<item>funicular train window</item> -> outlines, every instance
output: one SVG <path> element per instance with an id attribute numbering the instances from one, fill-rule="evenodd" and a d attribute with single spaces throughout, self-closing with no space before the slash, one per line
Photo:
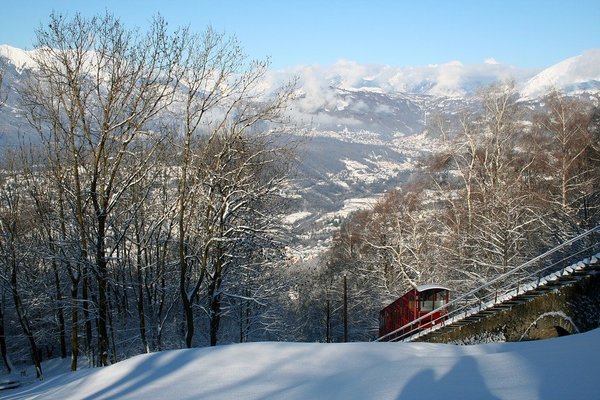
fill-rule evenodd
<path id="1" fill-rule="evenodd" d="M 439 308 L 445 305 L 446 295 L 446 290 L 440 290 L 436 292 L 436 296 L 434 306 L 435 309 Z"/>
<path id="2" fill-rule="evenodd" d="M 422 310 L 420 311 L 431 311 L 433 310 L 434 302 L 434 296 L 435 292 L 433 291 L 428 291 L 422 294 L 422 296 L 423 296 L 420 309 Z"/>

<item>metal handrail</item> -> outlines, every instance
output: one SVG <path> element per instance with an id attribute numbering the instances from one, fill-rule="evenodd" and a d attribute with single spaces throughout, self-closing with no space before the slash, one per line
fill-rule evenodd
<path id="1" fill-rule="evenodd" d="M 551 265 L 530 271 L 527 275 L 516 280 L 508 280 L 508 284 L 497 288 L 487 296 L 479 297 L 474 294 L 489 288 L 493 285 L 512 277 L 544 259 L 554 255 L 567 247 L 600 231 L 600 225 L 587 231 L 504 273 L 499 275 L 482 285 L 473 289 L 424 315 L 385 335 L 379 337 L 376 341 L 388 340 L 392 341 L 409 339 L 417 334 L 422 335 L 430 332 L 448 324 L 467 317 L 492 306 L 508 299 L 513 292 L 518 295 L 519 291 L 532 286 L 537 287 L 547 276 L 542 277 L 541 273 L 546 273 L 548 277 L 562 268 L 548 270 L 554 266 L 565 261 L 565 258 Z M 596 241 L 576 254 L 586 252 L 598 246 L 600 242 Z M 421 329 L 421 325 L 433 325 L 425 330 Z M 442 313 L 439 317 L 433 318 L 434 313 Z M 572 258 L 575 254 L 570 254 L 568 258 Z"/>

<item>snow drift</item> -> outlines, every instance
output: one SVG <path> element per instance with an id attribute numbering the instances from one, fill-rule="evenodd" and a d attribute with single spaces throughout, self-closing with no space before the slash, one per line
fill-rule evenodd
<path id="1" fill-rule="evenodd" d="M 485 399 L 562 399 L 579 398 L 596 399 L 600 397 L 597 378 L 600 367 L 600 329 L 587 333 L 537 342 L 505 343 L 465 346 L 418 343 L 353 343 L 343 344 L 255 343 L 196 349 L 169 351 L 137 356 L 109 367 L 59 375 L 36 384 L 0 393 L 6 400 L 27 399 L 336 399 Z"/>

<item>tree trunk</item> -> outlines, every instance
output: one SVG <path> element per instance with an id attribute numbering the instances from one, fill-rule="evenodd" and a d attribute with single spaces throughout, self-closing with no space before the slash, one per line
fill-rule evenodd
<path id="1" fill-rule="evenodd" d="M 11 363 L 7 352 L 5 331 L 4 324 L 4 312 L 5 300 L 4 291 L 2 291 L 2 301 L 0 304 L 0 353 L 2 357 L 4 364 L 9 375 L 13 369 L 12 363 Z"/>
<path id="2" fill-rule="evenodd" d="M 109 366 L 108 351 L 109 344 L 107 325 L 108 310 L 107 287 L 107 261 L 105 255 L 104 245 L 106 224 L 106 215 L 101 212 L 97 214 L 98 231 L 96 237 L 96 259 L 97 273 L 98 295 L 98 346 L 100 366 Z"/>
<path id="3" fill-rule="evenodd" d="M 76 371 L 77 369 L 79 351 L 78 330 L 79 317 L 78 310 L 78 291 L 79 279 L 73 278 L 72 276 L 71 283 L 71 367 L 70 365 L 71 371 Z"/>
<path id="4" fill-rule="evenodd" d="M 220 322 L 220 316 L 221 300 L 219 295 L 210 294 L 209 297 L 211 298 L 210 311 L 210 346 L 216 346 L 218 341 L 218 334 Z"/>
<path id="5" fill-rule="evenodd" d="M 330 343 L 332 342 L 331 333 L 331 315 L 330 296 L 328 292 L 327 296 L 326 307 L 326 322 L 325 320 L 326 326 L 326 343 Z"/>
<path id="6" fill-rule="evenodd" d="M 11 288 L 15 307 L 19 321 L 24 333 L 27 338 L 29 343 L 33 361 L 36 371 L 36 376 L 39 380 L 43 378 L 41 364 L 40 353 L 37 347 L 32 329 L 30 324 L 19 293 L 17 283 L 17 261 L 13 258 L 12 262 L 11 281 Z"/>
<path id="7" fill-rule="evenodd" d="M 221 309 L 221 296 L 219 292 L 221 284 L 221 279 L 218 274 L 212 281 L 209 287 L 208 296 L 210 302 L 209 307 L 210 317 L 210 346 L 216 346 L 218 341 L 218 334 L 220 322 L 221 315 L 220 311 Z"/>
<path id="8" fill-rule="evenodd" d="M 144 287 L 142 265 L 142 254 L 139 235 L 137 235 L 137 249 L 136 258 L 137 276 L 138 294 L 137 305 L 139 320 L 140 335 L 142 343 L 142 353 L 149 353 L 149 349 L 146 330 L 145 312 L 144 303 Z"/>
<path id="9" fill-rule="evenodd" d="M 57 308 L 56 312 L 57 316 L 57 321 L 59 333 L 59 338 L 61 353 L 61 358 L 63 359 L 67 357 L 66 332 L 64 313 L 64 307 L 61 288 L 60 279 L 56 262 L 52 261 L 52 266 L 54 274 L 56 295 Z"/>
<path id="10" fill-rule="evenodd" d="M 184 290 L 181 294 L 182 296 L 182 300 L 186 324 L 185 343 L 187 348 L 192 348 L 192 341 L 194 333 L 194 321 L 193 314 L 192 303 L 188 297 Z"/>
<path id="11" fill-rule="evenodd" d="M 192 305 L 192 301 L 187 292 L 186 282 L 187 280 L 187 261 L 185 255 L 185 245 L 183 235 L 184 235 L 183 224 L 183 217 L 180 215 L 179 229 L 180 227 L 179 242 L 179 253 L 180 275 L 180 293 L 186 326 L 185 339 L 185 344 L 187 348 L 192 348 L 192 341 L 194 333 L 194 322 Z"/>
<path id="12" fill-rule="evenodd" d="M 90 304 L 90 293 L 89 295 L 90 287 L 89 278 L 86 271 L 83 278 L 82 299 L 84 321 L 85 325 L 85 349 L 86 353 L 91 354 L 92 350 L 92 340 L 93 336 L 92 329 L 92 321 L 90 312 L 89 308 Z"/>
<path id="13" fill-rule="evenodd" d="M 117 348 L 116 350 L 117 345 L 115 332 L 113 319 L 112 314 L 113 307 L 110 300 L 110 296 L 107 296 L 107 310 L 110 310 L 107 314 L 107 334 L 110 330 L 110 339 L 113 341 L 111 346 L 107 335 L 107 360 L 111 363 L 118 363 Z M 110 361 L 108 358 L 108 351 L 109 347 L 112 351 L 112 358 Z"/>

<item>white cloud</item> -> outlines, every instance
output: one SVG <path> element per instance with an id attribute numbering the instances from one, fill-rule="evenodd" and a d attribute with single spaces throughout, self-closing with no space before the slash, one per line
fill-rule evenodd
<path id="1" fill-rule="evenodd" d="M 350 91 L 367 89 L 371 92 L 408 92 L 444 96 L 461 96 L 475 92 L 479 87 L 499 81 L 512 79 L 518 82 L 523 82 L 537 72 L 499 63 L 490 58 L 483 63 L 466 65 L 458 61 L 452 61 L 442 64 L 411 67 L 397 67 L 386 65 L 361 64 L 347 60 L 340 60 L 332 65 L 300 65 L 289 69 L 270 72 L 268 85 L 273 90 L 279 85 L 293 77 L 298 77 L 298 98 L 291 108 L 290 116 L 297 121 L 309 121 L 312 126 L 359 126 L 360 122 L 347 116 L 342 118 L 340 113 L 362 111 L 367 111 L 368 105 L 351 95 L 341 97 L 336 89 L 339 88 Z M 379 108 L 376 112 L 388 111 Z"/>

